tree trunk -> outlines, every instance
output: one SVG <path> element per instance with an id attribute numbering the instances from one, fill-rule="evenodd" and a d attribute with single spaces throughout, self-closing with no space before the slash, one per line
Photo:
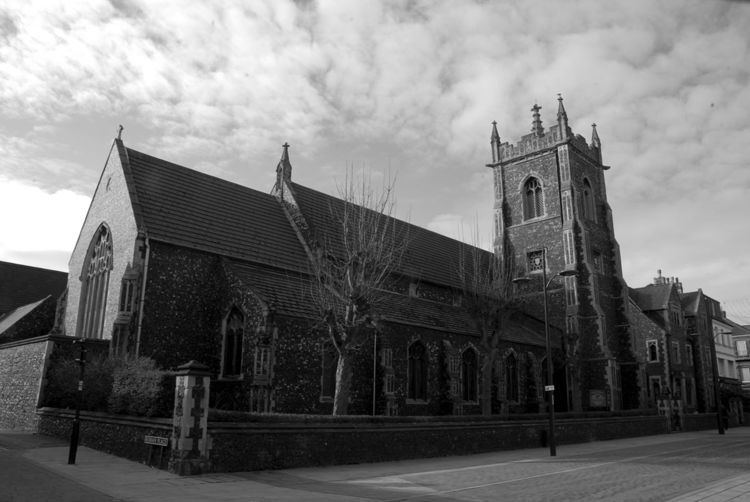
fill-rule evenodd
<path id="1" fill-rule="evenodd" d="M 333 411 L 333 415 L 347 415 L 348 409 L 352 377 L 352 370 L 351 355 L 349 351 L 345 350 L 341 350 L 339 355 L 336 372 L 336 380 Z"/>
<path id="2" fill-rule="evenodd" d="M 482 415 L 488 416 L 492 414 L 492 370 L 494 363 L 494 357 L 488 354 L 483 358 L 483 362 L 481 370 L 481 393 L 480 398 Z"/>

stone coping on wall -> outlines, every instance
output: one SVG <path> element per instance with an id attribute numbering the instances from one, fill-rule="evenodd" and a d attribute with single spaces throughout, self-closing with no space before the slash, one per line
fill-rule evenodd
<path id="1" fill-rule="evenodd" d="M 208 422 L 208 432 L 213 446 L 208 455 L 214 472 L 242 471 L 322 465 L 331 465 L 465 454 L 511 449 L 543 446 L 546 442 L 548 422 L 545 415 L 535 415 L 531 420 L 506 420 L 501 417 L 454 416 L 436 417 L 388 417 L 270 416 L 268 421 L 242 422 Z M 82 444 L 123 457 L 145 462 L 152 452 L 143 442 L 146 435 L 171 436 L 172 419 L 124 416 L 98 412 L 81 412 Z M 663 433 L 667 431 L 666 418 L 655 414 L 634 416 L 611 416 L 564 418 L 556 423 L 559 444 Z M 38 413 L 40 420 L 39 432 L 66 438 L 75 414 L 73 409 L 39 408 Z"/>
<path id="2" fill-rule="evenodd" d="M 69 337 L 61 335 L 50 334 L 26 339 L 18 340 L 2 343 L 0 338 L 0 350 L 20 346 L 39 343 L 50 341 L 60 341 L 65 342 L 73 339 L 73 337 Z"/>
<path id="3" fill-rule="evenodd" d="M 70 336 L 54 334 L 45 335 L 2 343 L 0 338 L 0 350 L 26 345 L 52 341 L 53 342 L 58 342 L 69 343 L 79 338 Z M 86 343 L 105 344 L 109 344 L 109 340 L 91 339 L 86 339 Z"/>
<path id="4" fill-rule="evenodd" d="M 123 415 L 116 415 L 103 412 L 80 411 L 80 419 L 83 421 L 97 422 L 104 423 L 147 428 L 160 429 L 171 431 L 172 423 L 172 418 L 150 417 L 139 417 Z M 43 416 L 49 416 L 63 418 L 72 420 L 75 416 L 75 410 L 46 407 L 42 407 L 37 410 L 38 415 Z"/>
<path id="5" fill-rule="evenodd" d="M 514 414 L 510 415 L 453 415 L 431 416 L 414 416 L 350 415 L 341 416 L 325 415 L 300 414 L 258 413 L 236 412 L 210 409 L 209 414 L 209 423 L 278 423 L 282 422 L 328 424 L 334 423 L 357 424 L 388 424 L 403 423 L 410 424 L 445 423 L 496 422 L 523 422 L 549 419 L 547 413 Z M 639 410 L 572 412 L 556 412 L 555 416 L 560 420 L 609 418 L 618 417 L 635 417 L 654 416 L 658 415 L 657 409 L 637 409 Z"/>

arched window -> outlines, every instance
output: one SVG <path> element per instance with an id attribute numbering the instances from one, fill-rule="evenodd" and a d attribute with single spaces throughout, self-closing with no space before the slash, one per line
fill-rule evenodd
<path id="1" fill-rule="evenodd" d="M 505 366 L 506 396 L 506 400 L 511 401 L 518 401 L 519 397 L 519 388 L 518 367 L 516 355 L 512 353 L 506 357 Z"/>
<path id="2" fill-rule="evenodd" d="M 469 348 L 462 353 L 461 377 L 462 383 L 462 400 L 476 402 L 477 400 L 477 353 L 473 348 Z"/>
<path id="3" fill-rule="evenodd" d="M 584 179 L 583 202 L 583 208 L 584 216 L 589 219 L 595 220 L 595 211 L 593 197 L 593 191 L 590 183 L 588 179 Z"/>
<path id="4" fill-rule="evenodd" d="M 538 179 L 533 177 L 528 179 L 524 185 L 523 191 L 524 209 L 524 219 L 529 219 L 539 217 L 544 214 L 544 210 L 543 191 Z"/>
<path id="5" fill-rule="evenodd" d="M 329 401 L 333 399 L 335 394 L 335 388 L 338 359 L 338 352 L 333 344 L 329 342 L 322 347 L 322 362 L 321 385 L 321 399 L 325 401 Z"/>
<path id="6" fill-rule="evenodd" d="M 426 400 L 427 394 L 427 355 L 425 347 L 419 340 L 408 347 L 408 387 L 407 398 L 417 400 Z"/>
<path id="7" fill-rule="evenodd" d="M 102 338 L 110 272 L 113 266 L 112 251 L 112 241 L 110 231 L 106 225 L 101 225 L 90 245 L 88 255 L 81 276 L 82 286 L 79 307 L 79 316 L 77 322 L 77 336 L 88 338 Z"/>
<path id="8" fill-rule="evenodd" d="M 244 323 L 244 315 L 235 307 L 233 307 L 227 317 L 224 324 L 223 350 L 222 367 L 222 376 L 227 377 L 239 377 L 242 373 L 242 359 L 243 345 Z"/>

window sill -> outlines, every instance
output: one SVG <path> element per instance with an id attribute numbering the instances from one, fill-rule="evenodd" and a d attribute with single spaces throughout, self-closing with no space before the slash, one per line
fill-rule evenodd
<path id="1" fill-rule="evenodd" d="M 407 398 L 406 400 L 406 404 L 409 405 L 427 405 L 429 401 L 422 399 L 411 399 Z"/>
<path id="2" fill-rule="evenodd" d="M 241 375 L 237 376 L 219 376 L 215 379 L 218 381 L 225 382 L 237 382 L 244 381 L 244 375 Z"/>

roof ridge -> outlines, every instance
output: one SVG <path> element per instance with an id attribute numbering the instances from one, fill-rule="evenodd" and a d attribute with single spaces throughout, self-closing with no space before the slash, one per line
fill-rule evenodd
<path id="1" fill-rule="evenodd" d="M 54 272 L 63 274 L 67 275 L 68 272 L 55 269 L 51 269 L 37 266 L 11 262 L 0 260 L 0 266 L 7 265 L 17 267 L 21 267 L 43 271 L 48 272 Z"/>
<path id="2" fill-rule="evenodd" d="M 449 240 L 461 245 L 471 247 L 492 255 L 492 252 L 474 245 L 452 237 L 450 237 L 440 233 L 413 223 L 412 223 L 391 215 L 386 216 L 398 222 L 420 230 L 434 235 L 440 238 Z M 309 187 L 293 181 L 291 183 L 295 188 L 299 187 L 314 192 L 323 196 L 343 202 L 347 202 L 345 200 L 333 195 Z"/>
<path id="3" fill-rule="evenodd" d="M 271 195 L 251 187 L 232 181 L 189 167 L 170 161 L 127 147 L 125 147 L 128 152 L 148 158 L 170 166 L 176 168 L 192 172 L 208 179 L 213 180 L 223 185 L 232 185 L 237 187 L 237 188 L 261 194 L 272 199 Z"/>

